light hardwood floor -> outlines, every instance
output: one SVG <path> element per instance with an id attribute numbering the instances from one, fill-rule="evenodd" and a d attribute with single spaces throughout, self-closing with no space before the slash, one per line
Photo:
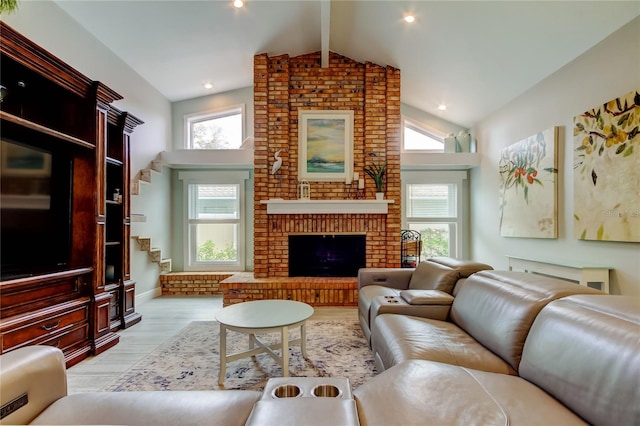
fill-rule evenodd
<path id="1" fill-rule="evenodd" d="M 192 321 L 213 321 L 218 310 L 222 309 L 222 296 L 166 296 L 153 299 L 137 306 L 137 310 L 143 317 L 141 322 L 125 330 L 119 331 L 120 339 L 119 344 L 99 355 L 87 359 L 68 369 L 68 394 L 91 391 L 99 391 L 112 382 L 131 367 L 163 343 L 175 335 Z M 312 319 L 324 320 L 357 320 L 357 307 L 315 307 Z"/>

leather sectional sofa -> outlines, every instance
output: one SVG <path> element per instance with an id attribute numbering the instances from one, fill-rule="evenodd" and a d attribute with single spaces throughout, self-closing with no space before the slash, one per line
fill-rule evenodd
<path id="1" fill-rule="evenodd" d="M 326 398 L 286 398 L 281 401 L 264 401 L 265 394 L 249 391 L 133 392 L 66 394 L 66 376 L 61 351 L 47 347 L 26 347 L 1 356 L 0 395 L 4 415 L 13 407 L 23 405 L 0 421 L 4 424 L 153 424 L 157 425 L 202 424 L 215 425 L 270 424 L 282 411 L 281 424 L 442 425 L 526 425 L 541 424 L 552 425 L 593 424 L 639 425 L 640 421 L 640 307 L 637 298 L 606 295 L 596 290 L 544 277 L 523 273 L 485 270 L 471 275 L 452 290 L 455 296 L 444 319 L 396 313 L 379 313 L 373 318 L 372 349 L 383 372 L 353 391 L 353 400 L 333 403 Z M 389 302 L 390 306 L 402 309 L 398 303 Z M 345 422 L 336 422 L 336 418 L 349 419 Z M 391 297 L 402 298 L 400 291 Z"/>
<path id="2" fill-rule="evenodd" d="M 567 282 L 522 272 L 498 271 L 482 271 L 472 275 L 457 289 L 448 314 L 444 320 L 439 318 L 434 319 L 428 316 L 383 314 L 375 317 L 371 339 L 371 345 L 378 371 L 383 371 L 405 360 L 412 359 L 423 359 L 448 363 L 465 367 L 506 374 L 517 374 L 523 346 L 532 323 L 542 308 L 552 300 L 576 294 L 604 294 L 597 290 Z"/>
<path id="3" fill-rule="evenodd" d="M 638 300 L 632 297 L 605 295 L 575 295 L 557 299 L 545 305 L 537 315 L 525 339 L 518 365 L 518 375 L 489 372 L 450 363 L 416 359 L 404 361 L 378 375 L 354 391 L 361 425 L 583 425 L 640 425 L 640 318 Z"/>
<path id="4" fill-rule="evenodd" d="M 361 425 L 507 425 L 552 425 L 597 424 L 640 425 L 640 301 L 631 297 L 606 295 L 598 290 L 543 276 L 519 272 L 482 270 L 456 283 L 448 312 L 419 311 L 403 293 L 377 300 L 384 304 L 378 309 L 375 299 L 370 308 L 371 345 L 379 375 L 354 391 Z M 377 271 L 379 282 L 384 282 L 383 271 Z M 360 305 L 360 313 L 367 311 Z"/>
<path id="5" fill-rule="evenodd" d="M 415 269 L 407 268 L 361 268 L 358 273 L 358 298 L 359 322 L 366 338 L 370 344 L 371 328 L 376 316 L 385 313 L 401 313 L 411 315 L 426 316 L 432 318 L 446 319 L 457 290 L 471 274 L 483 270 L 490 270 L 494 268 L 486 264 L 471 261 L 459 260 L 447 257 L 434 257 L 421 262 Z"/>

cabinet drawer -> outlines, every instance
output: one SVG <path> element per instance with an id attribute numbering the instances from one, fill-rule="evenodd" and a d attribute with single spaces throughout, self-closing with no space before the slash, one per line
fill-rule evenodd
<path id="1" fill-rule="evenodd" d="M 87 322 L 75 328 L 64 334 L 49 338 L 38 344 L 52 346 L 60 349 L 64 351 L 73 346 L 79 343 L 81 343 L 87 340 L 89 336 L 88 332 L 89 328 Z"/>
<path id="2" fill-rule="evenodd" d="M 22 346 L 34 344 L 38 341 L 44 341 L 49 335 L 53 338 L 81 323 L 87 323 L 88 319 L 88 307 L 84 305 L 71 310 L 64 311 L 56 315 L 52 315 L 27 325 L 9 330 L 3 334 L 3 343 L 2 352 L 7 351 Z"/>

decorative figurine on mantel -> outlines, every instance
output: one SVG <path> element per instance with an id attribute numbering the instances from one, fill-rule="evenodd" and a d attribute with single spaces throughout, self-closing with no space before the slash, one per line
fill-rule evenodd
<path id="1" fill-rule="evenodd" d="M 274 175 L 276 174 L 282 165 L 283 161 L 284 160 L 280 157 L 280 153 L 283 151 L 282 149 L 275 152 L 274 157 L 275 160 L 272 166 L 271 174 Z"/>
<path id="2" fill-rule="evenodd" d="M 275 152 L 274 157 L 275 160 L 272 165 L 271 171 L 271 175 L 275 177 L 277 182 L 276 192 L 281 194 L 282 190 L 282 183 L 284 176 L 280 173 L 278 173 L 283 163 L 283 159 L 280 157 L 280 153 L 287 150 L 280 149 Z"/>

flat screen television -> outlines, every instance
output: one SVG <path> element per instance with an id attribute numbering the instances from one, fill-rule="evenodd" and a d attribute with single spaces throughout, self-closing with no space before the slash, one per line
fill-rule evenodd
<path id="1" fill-rule="evenodd" d="M 72 157 L 67 152 L 56 152 L 36 143 L 13 140 L 2 137 L 0 149 L 1 166 L 0 171 L 0 256 L 1 260 L 0 280 L 4 281 L 63 270 L 70 262 L 72 185 L 73 163 Z"/>

